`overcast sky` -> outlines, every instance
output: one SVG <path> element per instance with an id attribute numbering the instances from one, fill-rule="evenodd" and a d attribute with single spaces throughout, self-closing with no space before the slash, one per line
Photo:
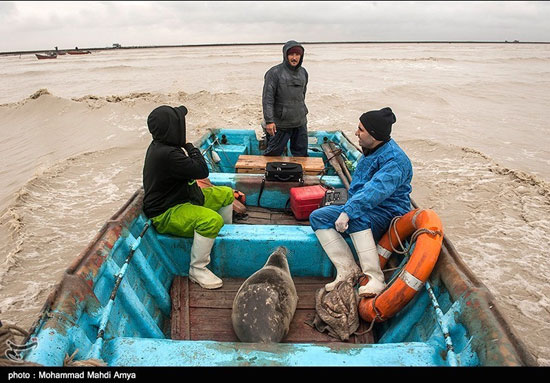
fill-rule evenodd
<path id="1" fill-rule="evenodd" d="M 106 47 L 118 42 L 124 46 L 141 45 L 168 45 L 224 43 L 284 42 L 293 39 L 304 42 L 323 41 L 512 41 L 550 41 L 550 2 L 510 2 L 506 1 L 474 2 L 385 2 L 334 2 L 328 1 L 256 2 L 149 2 L 145 1 L 103 2 L 64 1 L 60 2 L 0 2 L 0 51 L 38 50 L 42 49 L 83 47 Z"/>

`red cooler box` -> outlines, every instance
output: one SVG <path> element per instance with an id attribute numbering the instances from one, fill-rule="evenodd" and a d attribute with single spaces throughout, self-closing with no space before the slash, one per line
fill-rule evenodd
<path id="1" fill-rule="evenodd" d="M 326 189 L 320 185 L 314 185 L 312 186 L 294 187 L 290 189 L 290 207 L 294 215 L 297 220 L 307 220 L 312 211 L 318 208 L 321 201 L 325 194 Z"/>

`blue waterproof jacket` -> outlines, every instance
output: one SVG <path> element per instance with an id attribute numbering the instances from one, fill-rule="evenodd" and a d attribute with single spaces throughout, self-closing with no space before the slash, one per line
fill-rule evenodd
<path id="1" fill-rule="evenodd" d="M 413 172 L 411 163 L 408 157 L 394 140 L 390 140 L 370 154 L 361 156 L 358 162 L 349 190 L 348 200 L 343 209 L 351 219 L 374 221 L 383 226 L 387 226 L 392 218 L 410 211 L 410 203 L 411 183 Z"/>

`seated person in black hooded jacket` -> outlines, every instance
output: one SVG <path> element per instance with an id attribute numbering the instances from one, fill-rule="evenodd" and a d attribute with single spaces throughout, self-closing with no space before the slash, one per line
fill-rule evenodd
<path id="1" fill-rule="evenodd" d="M 143 209 L 146 216 L 152 220 L 152 224 L 159 233 L 194 238 L 190 256 L 189 279 L 207 289 L 214 289 L 222 286 L 224 282 L 206 267 L 210 262 L 210 253 L 215 239 L 224 223 L 232 223 L 232 204 L 234 200 L 233 189 L 225 186 L 215 186 L 201 189 L 195 180 L 207 178 L 209 174 L 208 166 L 199 149 L 186 141 L 185 116 L 188 110 L 183 106 L 176 107 L 160 106 L 153 110 L 148 117 L 147 123 L 153 139 L 147 150 L 143 171 L 144 196 Z"/>

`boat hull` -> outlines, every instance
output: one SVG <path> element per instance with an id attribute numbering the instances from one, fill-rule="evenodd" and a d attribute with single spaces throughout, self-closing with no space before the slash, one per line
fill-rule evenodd
<path id="1" fill-rule="evenodd" d="M 70 55 L 78 55 L 91 54 L 91 51 L 86 51 L 88 50 L 83 51 L 77 50 L 79 51 L 74 50 L 72 51 L 68 51 L 66 52 Z"/>
<path id="2" fill-rule="evenodd" d="M 50 55 L 35 54 L 35 55 L 39 60 L 50 59 L 56 59 L 57 57 L 57 55 L 56 54 Z"/>
<path id="3" fill-rule="evenodd" d="M 187 276 L 192 239 L 158 234 L 152 227 L 139 237 L 148 221 L 142 212 L 143 190 L 139 189 L 116 214 L 107 221 L 94 239 L 66 271 L 62 281 L 49 296 L 29 335 L 39 344 L 25 355 L 25 361 L 53 366 L 63 365 L 64 356 L 76 352 L 75 360 L 101 359 L 111 366 L 224 366 L 247 365 L 320 366 L 449 366 L 449 350 L 427 291 L 422 289 L 406 307 L 388 321 L 374 324 L 375 343 L 333 342 L 329 343 L 295 342 L 264 345 L 196 338 L 193 327 L 188 329 L 189 334 L 177 335 L 170 318 L 179 313 L 170 292 L 175 279 Z M 448 329 L 453 341 L 453 353 L 462 366 L 513 366 L 536 365 L 536 361 L 508 323 L 488 290 L 462 261 L 449 239 L 445 237 L 438 261 L 429 280 L 444 316 L 438 319 Z M 215 241 L 209 268 L 223 278 L 247 278 L 263 266 L 270 253 L 279 245 L 288 248 L 288 261 L 293 278 L 321 277 L 332 278 L 335 270 L 309 225 L 250 225 L 238 224 L 224 225 Z M 257 201 L 263 175 L 212 172 L 209 178 L 214 185 L 225 185 L 245 192 L 247 204 L 254 205 Z M 246 154 L 255 154 L 252 149 L 257 143 L 249 131 L 215 131 L 230 138 L 224 153 L 229 162 L 235 162 L 244 145 Z M 262 195 L 262 203 L 279 209 L 285 206 L 292 183 L 273 183 Z M 122 281 L 114 302 L 109 301 L 118 274 L 131 250 L 136 246 L 127 275 Z M 352 160 L 360 157 L 344 135 L 320 134 L 316 137 L 319 143 L 327 136 L 338 138 Z M 337 175 L 329 175 L 322 178 L 336 187 L 343 187 Z M 208 138 L 203 137 L 196 147 L 213 148 Z M 320 176 L 304 176 L 305 184 L 315 184 Z M 98 338 L 98 328 L 106 322 L 104 334 Z"/>

